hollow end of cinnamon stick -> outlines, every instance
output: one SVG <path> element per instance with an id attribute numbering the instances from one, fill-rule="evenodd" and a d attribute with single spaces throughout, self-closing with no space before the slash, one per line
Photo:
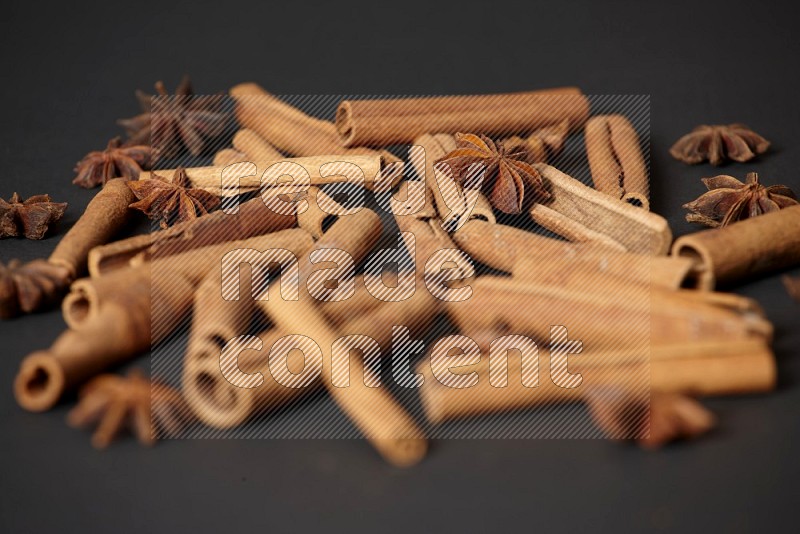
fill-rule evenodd
<path id="1" fill-rule="evenodd" d="M 709 291 L 713 290 L 716 284 L 713 268 L 713 261 L 708 251 L 701 247 L 695 245 L 692 241 L 682 237 L 677 240 L 673 246 L 672 251 L 673 256 L 686 258 L 694 262 L 688 271 L 683 283 L 684 287 Z"/>
<path id="2" fill-rule="evenodd" d="M 62 315 L 69 328 L 74 329 L 78 329 L 98 315 L 100 304 L 99 299 L 92 285 L 78 281 L 73 284 L 72 290 L 64 299 L 62 303 Z"/>
<path id="3" fill-rule="evenodd" d="M 217 364 L 216 370 L 206 369 L 201 366 L 186 371 L 184 375 L 183 392 L 189 406 L 200 421 L 214 428 L 221 429 L 227 429 L 236 427 L 243 423 L 253 412 L 253 402 L 254 396 L 252 391 L 231 386 L 220 373 Z M 219 348 L 209 346 L 208 361 L 219 361 Z"/>
<path id="4" fill-rule="evenodd" d="M 642 208 L 649 211 L 650 207 L 649 200 L 646 195 L 638 193 L 626 193 L 623 197 L 623 201 L 634 206 Z"/>
<path id="5" fill-rule="evenodd" d="M 56 404 L 66 388 L 66 380 L 64 372 L 56 359 L 46 351 L 42 351 L 29 355 L 23 362 L 21 368 L 14 381 L 14 395 L 19 405 L 26 410 L 34 412 L 40 412 L 48 410 Z"/>

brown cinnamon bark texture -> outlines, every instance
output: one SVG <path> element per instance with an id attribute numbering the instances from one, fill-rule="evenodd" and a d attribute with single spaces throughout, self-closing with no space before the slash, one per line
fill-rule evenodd
<path id="1" fill-rule="evenodd" d="M 577 180 L 546 164 L 533 165 L 540 173 L 552 197 L 543 205 L 590 230 L 607 236 L 619 243 L 631 252 L 657 255 L 666 254 L 673 238 L 667 222 L 664 218 L 602 193 L 581 183 Z M 548 219 L 535 217 L 537 213 L 535 210 L 530 213 L 536 222 L 546 227 Z M 547 229 L 557 232 L 559 227 L 554 226 Z"/>
<path id="2" fill-rule="evenodd" d="M 462 132 L 479 132 L 485 135 L 496 135 L 505 136 L 517 133 L 531 132 L 537 128 L 558 123 L 565 119 L 569 120 L 571 130 L 581 127 L 589 114 L 589 102 L 578 88 L 567 87 L 534 92 L 493 95 L 342 101 L 337 109 L 336 126 L 342 146 L 382 146 L 411 142 L 417 137 L 429 132 L 451 133 Z"/>
<path id="3" fill-rule="evenodd" d="M 222 172 L 227 166 L 196 167 L 186 169 L 187 175 L 193 186 L 229 196 L 233 194 L 257 190 L 262 187 L 262 178 L 266 170 L 275 171 L 275 183 L 265 183 L 263 189 L 268 191 L 271 185 L 275 187 L 279 186 L 277 179 L 290 174 L 297 180 L 304 179 L 311 185 L 320 185 L 347 182 L 370 186 L 382 179 L 382 173 L 386 168 L 384 157 L 377 155 L 350 155 L 344 156 L 330 155 L 251 161 L 256 167 L 242 165 L 241 169 L 249 169 L 248 176 L 242 176 L 236 184 L 222 184 Z M 154 173 L 163 176 L 173 175 L 174 170 L 159 170 Z M 139 177 L 140 181 L 151 178 L 152 172 L 142 172 Z"/>
<path id="4" fill-rule="evenodd" d="M 494 387 L 489 380 L 490 361 L 483 356 L 479 364 L 459 367 L 458 372 L 464 374 L 476 371 L 480 377 L 476 386 L 460 389 L 445 386 L 432 376 L 429 362 L 424 360 L 416 370 L 426 377 L 420 392 L 427 417 L 434 424 L 457 418 L 482 415 L 530 408 L 555 403 L 578 402 L 586 400 L 588 392 L 606 387 L 619 387 L 649 391 L 648 386 L 654 391 L 702 396 L 732 395 L 763 392 L 775 389 L 776 369 L 774 357 L 763 340 L 757 338 L 743 340 L 654 345 L 644 360 L 641 352 L 628 350 L 610 351 L 585 351 L 569 360 L 570 372 L 582 374 L 582 382 L 578 387 L 566 388 L 556 385 L 550 378 L 550 361 L 545 350 L 540 350 L 538 363 L 539 377 L 538 388 L 523 386 L 519 356 L 509 356 L 507 387 Z"/>
<path id="5" fill-rule="evenodd" d="M 240 129 L 234 136 L 232 140 L 233 147 L 238 151 L 246 155 L 251 160 L 277 160 L 283 158 L 283 155 L 274 147 L 267 142 L 253 130 L 245 129 Z"/>
<path id="6" fill-rule="evenodd" d="M 156 258 L 162 258 L 222 242 L 244 239 L 294 227 L 297 223 L 296 216 L 277 213 L 266 206 L 261 198 L 255 198 L 240 204 L 238 213 L 231 214 L 220 211 L 210 213 L 193 220 L 177 224 L 167 229 L 136 236 L 93 248 L 89 253 L 89 272 L 92 277 L 104 275 L 113 270 L 130 266 L 132 261 L 141 263 Z"/>
<path id="7" fill-rule="evenodd" d="M 268 235 L 215 245 L 173 256 L 134 268 L 120 269 L 105 277 L 77 280 L 62 306 L 65 320 L 71 328 L 59 337 L 50 349 L 32 354 L 24 359 L 15 383 L 16 400 L 22 407 L 34 411 L 46 410 L 53 406 L 67 389 L 71 389 L 101 371 L 129 359 L 164 338 L 179 324 L 191 307 L 194 289 L 227 251 L 239 248 L 253 248 L 259 250 L 282 248 L 301 255 L 312 246 L 312 238 L 302 229 L 291 229 Z"/>
<path id="8" fill-rule="evenodd" d="M 131 214 L 128 208 L 129 204 L 135 201 L 134 195 L 123 179 L 113 179 L 108 182 L 89 204 L 84 213 L 60 242 L 49 258 L 50 262 L 58 265 L 62 265 L 70 269 L 73 277 L 85 274 L 89 251 L 94 247 L 107 242 L 130 220 Z"/>
<path id="9" fill-rule="evenodd" d="M 249 159 L 247 155 L 234 149 L 228 148 L 218 150 L 213 159 L 213 166 L 226 166 L 235 163 L 246 161 Z"/>
<path id="10" fill-rule="evenodd" d="M 633 126 L 628 119 L 620 115 L 595 116 L 587 121 L 585 129 L 585 142 L 589 164 L 596 189 L 618 199 L 621 199 L 648 209 L 649 180 L 646 166 L 638 137 Z"/>
<path id="11" fill-rule="evenodd" d="M 747 219 L 722 228 L 716 228 L 683 236 L 677 239 L 671 254 L 692 259 L 694 264 L 688 283 L 702 289 L 710 290 L 717 286 L 730 285 L 776 271 L 800 265 L 800 206 L 794 206 L 778 211 Z"/>

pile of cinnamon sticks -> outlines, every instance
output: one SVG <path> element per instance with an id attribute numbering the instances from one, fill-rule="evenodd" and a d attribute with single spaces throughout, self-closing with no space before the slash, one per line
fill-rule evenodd
<path id="1" fill-rule="evenodd" d="M 425 429 L 451 419 L 531 408 L 549 403 L 588 402 L 598 414 L 613 409 L 632 414 L 652 394 L 703 396 L 765 392 L 775 387 L 776 369 L 771 347 L 773 328 L 755 301 L 713 289 L 800 263 L 800 206 L 674 240 L 666 219 L 649 211 L 649 176 L 636 128 L 622 115 L 590 116 L 590 100 L 574 87 L 506 95 L 342 101 L 333 123 L 312 117 L 251 83 L 230 89 L 240 127 L 230 146 L 215 153 L 212 166 L 185 170 L 193 186 L 237 201 L 218 211 L 147 234 L 109 242 L 114 232 L 134 216 L 131 191 L 120 178 L 107 183 L 54 254 L 73 280 L 62 306 L 68 328 L 51 347 L 25 357 L 14 385 L 20 406 L 36 412 L 51 408 L 69 391 L 157 346 L 190 321 L 188 346 L 179 357 L 181 393 L 199 424 L 221 429 L 237 427 L 322 387 L 383 457 L 399 466 L 421 461 L 427 450 Z M 511 225 L 499 223 L 486 191 L 488 174 L 478 188 L 439 161 L 459 150 L 459 131 L 487 136 L 535 170 L 549 198 L 527 204 Z M 416 419 L 381 383 L 379 359 L 389 358 L 401 325 L 406 336 L 422 337 L 445 316 L 457 332 L 434 343 L 406 376 L 420 390 L 425 420 Z M 569 136 L 583 130 L 593 188 L 551 165 Z M 384 249 L 382 209 L 391 214 L 405 251 Z M 644 439 L 655 429 L 638 423 L 613 433 L 614 437 Z M 413 268 L 398 268 L 393 277 L 380 270 L 379 259 L 400 264 L 413 257 Z M 379 208 L 353 207 L 352 199 L 373 195 Z M 666 433 L 664 441 L 702 426 L 686 424 Z M 283 251 L 262 266 L 253 251 Z M 244 251 L 226 273 L 225 258 L 232 251 Z M 268 298 L 254 298 L 270 280 Z M 569 347 L 569 359 L 555 357 Z"/>

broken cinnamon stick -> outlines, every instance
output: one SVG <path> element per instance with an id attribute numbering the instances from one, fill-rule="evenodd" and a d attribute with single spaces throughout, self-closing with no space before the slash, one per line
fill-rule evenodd
<path id="1" fill-rule="evenodd" d="M 166 257 L 226 241 L 237 240 L 287 229 L 297 225 L 297 216 L 277 213 L 266 206 L 261 198 L 255 198 L 240 204 L 238 213 L 233 214 L 217 211 L 201 216 L 196 219 L 177 224 L 167 229 L 140 235 L 93 248 L 88 255 L 89 274 L 93 277 L 104 275 L 113 270 L 129 266 L 134 259 L 139 262 Z"/>

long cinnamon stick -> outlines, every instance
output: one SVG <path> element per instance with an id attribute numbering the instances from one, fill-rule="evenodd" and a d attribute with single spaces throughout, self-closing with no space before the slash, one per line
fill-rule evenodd
<path id="1" fill-rule="evenodd" d="M 257 160 L 261 161 L 268 160 L 278 160 L 284 157 L 283 155 L 254 131 L 245 128 L 238 131 L 233 137 L 232 142 L 234 148 L 245 155 L 252 160 Z"/>
<path id="2" fill-rule="evenodd" d="M 342 101 L 337 109 L 336 126 L 342 146 L 348 147 L 357 145 L 380 146 L 402 143 L 409 143 L 419 136 L 429 132 L 455 133 L 459 131 L 481 132 L 486 135 L 507 135 L 529 131 L 569 119 L 571 130 L 582 127 L 589 113 L 588 99 L 577 89 L 569 87 L 523 93 L 471 96 L 458 96 L 373 100 L 356 100 Z"/>
<path id="3" fill-rule="evenodd" d="M 115 269 L 129 266 L 134 257 L 141 261 L 160 258 L 227 241 L 243 239 L 293 227 L 297 222 L 296 216 L 279 214 L 265 206 L 262 199 L 256 198 L 240 204 L 238 214 L 229 214 L 219 210 L 192 220 L 177 224 L 167 229 L 136 236 L 93 248 L 88 255 L 89 272 L 92 277 L 101 276 Z"/>
<path id="4" fill-rule="evenodd" d="M 778 211 L 747 219 L 722 228 L 717 228 L 683 236 L 677 239 L 672 248 L 673 255 L 689 258 L 695 262 L 687 283 L 708 291 L 718 285 L 729 285 L 772 272 L 800 265 L 800 206 L 793 206 Z"/>
<path id="5" fill-rule="evenodd" d="M 642 363 L 642 353 L 637 351 L 584 351 L 569 361 L 570 372 L 582 374 L 582 384 L 574 388 L 558 387 L 550 378 L 550 362 L 546 351 L 540 350 L 538 363 L 539 375 L 538 388 L 523 387 L 520 365 L 514 361 L 508 363 L 507 387 L 494 387 L 489 380 L 490 363 L 488 358 L 482 357 L 479 364 L 459 368 L 460 373 L 478 372 L 478 384 L 468 389 L 457 389 L 443 385 L 432 376 L 429 363 L 424 360 L 416 370 L 426 377 L 420 392 L 427 417 L 432 422 L 439 423 L 456 418 L 524 409 L 559 402 L 573 402 L 586 400 L 586 391 L 592 388 L 638 384 L 646 388 L 648 383 L 653 391 L 706 396 L 731 395 L 769 391 L 775 387 L 776 369 L 774 358 L 766 344 L 760 339 L 741 340 L 699 343 L 654 345 L 649 354 L 649 360 Z"/>

